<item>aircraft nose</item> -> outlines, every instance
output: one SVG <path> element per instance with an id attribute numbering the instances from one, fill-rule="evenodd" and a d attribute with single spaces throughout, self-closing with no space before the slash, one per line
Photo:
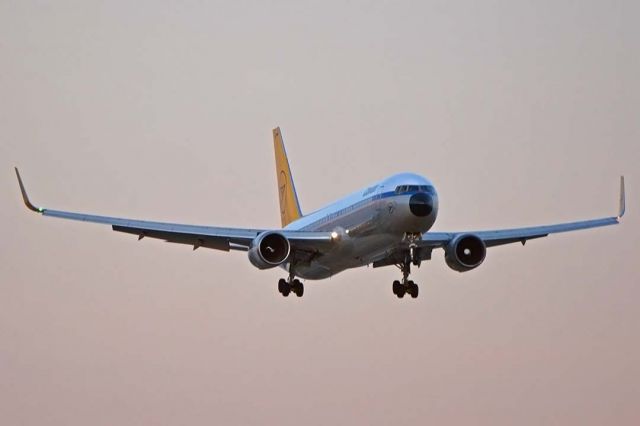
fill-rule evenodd
<path id="1" fill-rule="evenodd" d="M 414 215 L 419 217 L 423 217 L 427 216 L 431 214 L 433 210 L 434 202 L 432 195 L 425 193 L 418 193 L 410 197 L 409 206 L 411 211 Z"/>

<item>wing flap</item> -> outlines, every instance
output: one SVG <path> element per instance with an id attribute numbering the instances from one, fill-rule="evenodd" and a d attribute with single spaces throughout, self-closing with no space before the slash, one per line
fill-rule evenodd
<path id="1" fill-rule="evenodd" d="M 149 229 L 111 225 L 114 231 L 136 235 L 141 239 L 146 237 L 160 239 L 168 242 L 193 246 L 194 250 L 201 247 L 225 251 L 230 251 L 232 247 L 228 238 L 221 237 L 207 236 L 196 234 L 192 234 Z"/>

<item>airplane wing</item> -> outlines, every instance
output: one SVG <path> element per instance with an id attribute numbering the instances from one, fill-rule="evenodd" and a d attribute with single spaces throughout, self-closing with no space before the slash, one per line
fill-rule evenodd
<path id="1" fill-rule="evenodd" d="M 493 230 L 475 231 L 429 232 L 423 234 L 421 240 L 412 242 L 404 241 L 372 263 L 374 267 L 379 267 L 398 264 L 404 261 L 409 253 L 412 243 L 417 250 L 418 261 L 431 260 L 432 250 L 438 248 L 445 248 L 449 242 L 461 235 L 475 235 L 483 241 L 486 247 L 490 247 L 519 242 L 524 245 L 528 240 L 545 237 L 550 234 L 587 229 L 618 224 L 625 212 L 625 199 L 624 178 L 620 177 L 620 184 L 619 207 L 617 216 L 574 222 L 529 227 Z"/>
<path id="2" fill-rule="evenodd" d="M 139 240 L 145 237 L 161 239 L 168 242 L 189 245 L 195 249 L 202 247 L 226 251 L 233 250 L 247 251 L 250 247 L 253 240 L 261 233 L 267 231 L 266 229 L 255 229 L 233 228 L 191 225 L 128 219 L 62 211 L 37 207 L 30 201 L 18 169 L 15 169 L 24 203 L 31 210 L 46 216 L 94 223 L 111 225 L 114 231 L 122 232 L 137 235 Z M 334 241 L 330 232 L 314 232 L 283 230 L 275 230 L 284 235 L 289 241 L 293 251 L 312 252 L 320 252 L 327 248 Z"/>
<path id="3" fill-rule="evenodd" d="M 618 224 L 625 212 L 625 196 L 624 177 L 621 176 L 620 181 L 619 207 L 617 216 L 574 222 L 519 228 L 481 231 L 451 232 L 428 232 L 423 235 L 422 241 L 418 242 L 418 246 L 433 248 L 442 247 L 458 235 L 467 234 L 472 234 L 477 236 L 484 241 L 485 245 L 489 247 L 519 242 L 524 245 L 527 240 L 545 237 L 550 234 L 566 232 L 599 227 Z"/>

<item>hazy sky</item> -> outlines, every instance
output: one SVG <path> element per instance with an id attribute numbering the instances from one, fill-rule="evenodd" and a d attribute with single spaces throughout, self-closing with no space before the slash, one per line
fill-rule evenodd
<path id="1" fill-rule="evenodd" d="M 640 7 L 638 1 L 533 1 L 308 2 L 0 1 L 0 423 L 9 425 L 312 424 L 634 425 L 640 423 L 640 222 L 637 215 L 640 186 Z M 282 270 L 254 270 L 244 254 L 197 250 L 112 232 L 109 227 L 41 218 L 22 206 L 12 166 L 19 165 L 33 200 L 46 207 L 136 218 L 231 226 L 277 227 L 279 223 L 271 128 L 282 128 L 303 210 L 309 212 L 344 194 L 398 171 L 411 171 L 431 177 L 440 192 L 440 215 L 434 229 L 453 230 L 532 225 L 613 215 L 617 208 L 618 175 L 626 175 L 628 211 L 622 226 L 555 236 L 521 245 L 491 248 L 483 266 L 463 275 L 446 268 L 441 251 L 412 276 L 422 287 L 418 300 L 396 299 L 390 283 L 400 275 L 395 268 L 349 270 L 327 281 L 307 282 L 304 298 L 280 297 L 276 284 Z"/>

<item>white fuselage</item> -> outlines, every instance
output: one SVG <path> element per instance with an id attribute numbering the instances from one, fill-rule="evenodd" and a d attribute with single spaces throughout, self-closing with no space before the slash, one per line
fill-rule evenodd
<path id="1" fill-rule="evenodd" d="M 436 220 L 438 209 L 438 199 L 432 184 L 427 178 L 414 174 L 405 173 L 395 175 L 367 187 L 289 224 L 283 229 L 294 230 L 336 232 L 340 242 L 334 249 L 309 263 L 296 265 L 295 274 L 304 279 L 324 279 L 347 269 L 367 265 L 386 256 L 393 247 L 409 234 L 422 234 L 431 228 Z M 420 191 L 415 188 L 431 187 L 430 198 L 432 202 L 428 214 L 416 215 L 410 205 L 410 199 Z M 285 263 L 284 268 L 288 269 L 289 265 Z"/>

